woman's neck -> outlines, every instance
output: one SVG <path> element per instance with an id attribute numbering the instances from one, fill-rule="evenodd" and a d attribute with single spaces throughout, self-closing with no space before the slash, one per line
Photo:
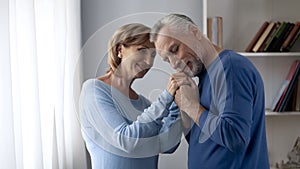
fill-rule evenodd
<path id="1" fill-rule="evenodd" d="M 131 88 L 132 82 L 133 84 L 134 79 L 130 79 L 120 75 L 112 72 L 113 71 L 110 71 L 103 76 L 98 78 L 100 80 L 106 83 L 115 88 L 125 95 L 131 99 L 137 99 L 138 97 L 138 96 L 135 91 Z"/>

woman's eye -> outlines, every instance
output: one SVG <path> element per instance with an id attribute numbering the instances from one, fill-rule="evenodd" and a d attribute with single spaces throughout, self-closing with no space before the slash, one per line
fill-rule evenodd
<path id="1" fill-rule="evenodd" d="M 147 51 L 147 49 L 145 48 L 139 48 L 138 50 L 141 54 L 145 54 Z"/>

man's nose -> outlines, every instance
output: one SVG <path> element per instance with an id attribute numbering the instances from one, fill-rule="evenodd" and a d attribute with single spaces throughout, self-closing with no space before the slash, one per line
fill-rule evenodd
<path id="1" fill-rule="evenodd" d="M 181 62 L 182 61 L 178 58 L 176 57 L 178 56 L 172 56 L 171 58 L 170 56 L 170 60 L 169 58 L 172 67 L 175 69 L 176 69 L 180 66 Z"/>

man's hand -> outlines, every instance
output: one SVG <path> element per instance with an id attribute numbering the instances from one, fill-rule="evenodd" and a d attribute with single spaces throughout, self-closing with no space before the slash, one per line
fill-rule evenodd
<path id="1" fill-rule="evenodd" d="M 200 123 L 198 121 L 200 116 L 204 109 L 203 108 L 200 104 L 199 101 L 199 93 L 198 88 L 196 84 L 192 78 L 188 76 L 181 72 L 180 72 L 178 73 L 173 74 L 173 76 L 177 82 L 177 83 L 181 83 L 184 81 L 185 81 L 187 85 L 184 85 L 180 86 L 179 90 L 176 91 L 175 100 L 176 103 L 180 109 L 180 110 L 184 112 L 192 119 L 198 124 Z"/>
<path id="2" fill-rule="evenodd" d="M 191 128 L 193 121 L 185 112 L 181 111 L 181 115 L 182 123 L 183 127 L 188 130 L 191 129 Z M 187 134 L 186 132 L 185 134 Z"/>

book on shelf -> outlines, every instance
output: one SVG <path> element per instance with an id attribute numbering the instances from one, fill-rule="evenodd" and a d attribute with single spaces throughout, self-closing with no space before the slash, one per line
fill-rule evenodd
<path id="1" fill-rule="evenodd" d="M 254 36 L 249 44 L 245 50 L 245 52 L 251 52 L 254 46 L 258 40 L 261 35 L 262 35 L 264 31 L 267 27 L 269 24 L 269 22 L 265 21 L 261 26 L 257 32 L 256 32 L 255 36 Z"/>
<path id="2" fill-rule="evenodd" d="M 295 91 L 295 84 L 299 76 L 300 68 L 300 60 L 295 60 L 291 66 L 289 71 L 278 93 L 273 102 L 271 109 L 275 112 L 280 112 L 285 111 L 285 107 L 286 108 L 291 97 L 291 93 L 293 93 L 293 88 Z"/>
<path id="3" fill-rule="evenodd" d="M 267 38 L 269 34 L 270 34 L 276 23 L 274 22 L 270 22 L 265 29 L 262 34 L 257 41 L 252 49 L 252 52 L 258 52 L 260 48 L 263 44 Z"/>
<path id="4" fill-rule="evenodd" d="M 207 18 L 207 36 L 210 41 L 214 44 L 220 47 L 223 47 L 223 18 L 219 16 L 214 16 L 216 17 L 211 17 Z"/>
<path id="5" fill-rule="evenodd" d="M 272 37 L 270 41 L 266 46 L 264 50 L 266 52 L 273 52 L 275 47 L 276 42 L 279 38 L 279 37 L 283 32 L 287 25 L 287 22 L 282 22 L 278 28 L 277 30 Z"/>
<path id="6" fill-rule="evenodd" d="M 297 85 L 295 93 L 296 93 L 295 109 L 293 110 L 297 111 L 300 111 L 300 76 L 298 76 L 297 81 Z"/>
<path id="7" fill-rule="evenodd" d="M 265 21 L 256 33 L 254 37 L 253 37 L 245 50 L 245 52 L 280 52 L 299 51 L 300 47 L 296 48 L 298 44 L 298 40 L 300 36 L 300 21 L 293 23 L 284 21 L 280 22 L 269 21 Z"/>
<path id="8" fill-rule="evenodd" d="M 287 48 L 290 52 L 291 51 L 295 48 L 297 52 L 298 51 L 300 50 L 299 47 L 300 47 L 299 40 L 300 34 L 300 30 L 299 28 L 297 34 L 293 37 Z"/>
<path id="9" fill-rule="evenodd" d="M 282 111 L 279 110 L 280 112 L 285 111 L 285 112 L 290 111 L 296 111 L 296 100 L 297 94 L 296 96 L 297 92 L 298 88 L 297 89 L 298 83 L 298 78 L 296 78 L 295 84 L 293 86 L 289 95 L 286 100 L 285 104 L 283 104 L 281 109 Z"/>
<path id="10" fill-rule="evenodd" d="M 291 42 L 296 36 L 297 32 L 299 32 L 300 30 L 300 21 L 296 23 L 295 24 L 295 25 L 292 30 L 291 30 L 289 34 L 282 45 L 280 49 L 281 52 L 289 52 L 291 47 L 289 45 Z"/>
<path id="11" fill-rule="evenodd" d="M 296 79 L 295 84 L 292 90 L 291 95 L 288 99 L 287 104 L 283 107 L 284 111 L 294 111 L 299 112 L 300 110 L 300 83 L 299 79 L 300 81 L 300 77 L 299 75 Z"/>
<path id="12" fill-rule="evenodd" d="M 270 43 L 271 40 L 275 33 L 279 27 L 281 23 L 279 22 L 275 22 L 274 26 L 269 34 L 266 38 L 266 39 L 263 43 L 258 50 L 258 52 L 264 52 L 264 50 L 267 44 Z"/>
<path id="13" fill-rule="evenodd" d="M 270 50 L 273 52 L 280 52 L 280 49 L 285 40 L 295 25 L 294 23 L 290 23 L 288 22 L 283 30 L 278 37 L 274 44 L 272 49 Z"/>

